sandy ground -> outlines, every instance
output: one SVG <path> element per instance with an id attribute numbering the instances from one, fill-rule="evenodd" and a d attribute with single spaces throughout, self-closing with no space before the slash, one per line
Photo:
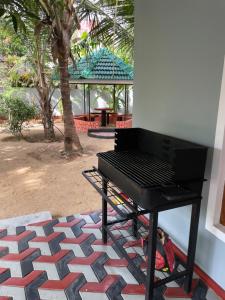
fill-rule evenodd
<path id="1" fill-rule="evenodd" d="M 99 195 L 89 183 L 85 180 L 81 174 L 82 170 L 88 169 L 97 164 L 96 153 L 113 149 L 114 140 L 103 140 L 90 138 L 85 134 L 80 134 L 80 139 L 84 149 L 84 154 L 81 156 L 69 161 L 61 157 L 60 152 L 63 148 L 63 142 L 58 132 L 58 141 L 53 143 L 43 142 L 42 135 L 42 127 L 35 125 L 34 127 L 27 129 L 24 133 L 26 140 L 19 140 L 1 128 L 0 129 L 0 202 L 1 206 L 0 213 L 0 219 L 44 211 L 50 211 L 54 217 L 65 216 L 76 213 L 88 211 L 100 208 L 101 204 L 101 200 Z M 56 124 L 62 128 L 62 125 Z"/>

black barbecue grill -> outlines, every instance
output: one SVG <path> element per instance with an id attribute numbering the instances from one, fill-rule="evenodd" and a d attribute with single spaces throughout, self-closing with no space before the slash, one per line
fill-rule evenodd
<path id="1" fill-rule="evenodd" d="M 133 221 L 133 235 L 138 236 L 139 215 L 150 213 L 149 224 L 148 272 L 144 277 L 140 270 L 136 270 L 140 276 L 140 282 L 144 282 L 146 286 L 146 299 L 152 299 L 153 289 L 161 284 L 164 284 L 177 278 L 186 276 L 186 283 L 185 288 L 187 292 L 191 289 L 197 234 L 202 188 L 203 183 L 207 151 L 206 147 L 202 146 L 186 141 L 139 128 L 131 129 L 115 129 L 115 150 L 97 154 L 98 158 L 98 169 L 94 168 L 92 170 L 84 171 L 83 174 L 102 196 L 103 202 L 103 223 L 102 227 L 103 241 L 107 242 L 107 234 L 111 237 L 119 248 L 124 256 L 128 259 L 130 264 L 137 269 L 135 265 L 113 235 L 110 226 L 132 219 Z M 192 212 L 189 242 L 188 257 L 185 271 L 174 274 L 154 284 L 154 272 L 155 262 L 156 240 L 158 220 L 158 212 L 165 210 L 183 206 L 192 204 Z M 107 222 L 107 202 L 115 209 L 122 218 L 113 222 Z M 115 198 L 120 197 L 120 192 L 125 193 L 128 199 L 123 206 L 115 205 Z"/>

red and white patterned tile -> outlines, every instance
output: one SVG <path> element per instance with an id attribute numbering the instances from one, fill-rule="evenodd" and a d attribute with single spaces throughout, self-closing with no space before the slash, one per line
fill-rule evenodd
<path id="1" fill-rule="evenodd" d="M 38 288 L 41 284 L 47 280 L 47 277 L 45 272 L 41 271 L 33 271 L 30 273 L 22 278 L 18 278 L 12 277 L 0 284 L 0 296 L 6 296 L 11 297 L 16 300 L 39 299 Z"/>
<path id="2" fill-rule="evenodd" d="M 79 215 L 74 215 L 56 220 L 49 220 L 14 229 L 0 231 L 0 300 L 10 299 L 19 300 L 113 300 L 117 299 L 124 300 L 145 300 L 145 285 L 139 284 L 135 275 L 126 261 L 117 250 L 113 242 L 109 240 L 107 244 L 102 244 L 101 221 L 101 211 Z M 168 299 L 181 300 L 219 300 L 219 297 L 202 282 L 197 279 L 196 273 L 192 293 L 187 295 L 180 286 L 183 282 L 172 282 L 159 291 L 160 295 L 157 299 L 170 300 Z M 123 224 L 113 226 L 113 231 L 134 260 L 138 259 L 143 271 L 147 268 L 141 257 L 143 252 L 139 241 L 130 235 L 132 223 L 129 221 Z M 114 211 L 109 210 L 110 220 L 115 219 L 116 215 Z M 165 277 L 162 272 L 156 271 L 156 277 L 161 278 Z"/>
<path id="3" fill-rule="evenodd" d="M 40 256 L 40 250 L 38 249 L 29 248 L 18 254 L 12 253 L 6 255 L 1 258 L 0 259 L 0 267 L 4 267 L 9 269 L 12 277 L 23 277 L 33 271 L 33 266 L 32 264 L 33 260 Z"/>
<path id="4" fill-rule="evenodd" d="M 34 270 L 42 270 L 46 271 L 49 280 L 58 280 L 62 279 L 67 275 L 70 273 L 69 266 L 68 268 L 68 263 L 75 257 L 73 252 L 69 250 L 60 250 L 60 251 L 53 255 L 47 256 L 49 255 L 40 256 L 36 259 L 33 262 L 33 266 Z"/>
<path id="5" fill-rule="evenodd" d="M 48 280 L 41 285 L 38 289 L 39 294 L 41 299 L 46 300 L 73 300 L 77 299 L 77 295 L 79 295 L 79 290 L 85 283 L 85 278 L 83 274 L 81 273 L 70 273 L 62 279 L 60 280 Z"/>
<path id="6" fill-rule="evenodd" d="M 33 239 L 36 235 L 36 233 L 32 231 L 25 231 L 17 235 L 7 235 L 1 238 L 0 239 L 0 247 L 8 247 L 10 253 L 19 253 L 25 250 L 29 247 L 28 244 L 29 240 Z"/>

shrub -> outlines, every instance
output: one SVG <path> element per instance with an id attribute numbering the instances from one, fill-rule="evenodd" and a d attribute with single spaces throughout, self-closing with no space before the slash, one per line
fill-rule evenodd
<path id="1" fill-rule="evenodd" d="M 23 123 L 32 119 L 38 114 L 38 110 L 36 106 L 27 102 L 22 99 L 18 97 L 13 97 L 1 96 L 0 99 L 0 114 L 6 116 L 8 120 L 9 126 L 10 131 L 14 134 L 17 135 L 21 135 L 22 130 L 23 126 Z"/>

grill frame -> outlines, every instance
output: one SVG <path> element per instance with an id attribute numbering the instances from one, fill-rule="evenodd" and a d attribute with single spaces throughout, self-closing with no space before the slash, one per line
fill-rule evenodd
<path id="1" fill-rule="evenodd" d="M 168 198 L 162 197 L 162 195 L 168 187 L 173 186 L 182 187 L 201 196 L 202 186 L 204 179 L 204 175 L 207 152 L 207 148 L 198 144 L 160 134 L 140 128 L 131 128 L 127 129 L 115 129 L 116 136 L 114 150 L 97 154 L 98 158 L 98 169 L 105 177 L 109 179 L 138 204 L 149 210 L 158 209 L 169 206 Z M 132 161 L 132 157 L 145 157 L 146 159 L 154 159 L 160 166 L 166 166 L 167 172 L 171 172 L 171 177 L 168 181 L 164 180 L 159 181 L 155 184 L 147 184 L 142 180 L 143 164 L 139 168 L 136 163 L 134 168 L 127 166 L 127 162 Z M 183 199 L 180 197 L 173 200 L 175 206 Z M 162 177 L 163 167 L 161 171 L 157 170 L 157 176 Z M 151 177 L 151 169 L 147 169 L 147 176 Z M 121 158 L 118 157 L 125 157 L 125 164 Z M 138 175 L 134 174 L 136 168 Z"/>
<path id="2" fill-rule="evenodd" d="M 108 236 L 110 237 L 120 252 L 122 256 L 126 258 L 132 271 L 139 283 L 144 283 L 146 287 L 146 294 L 145 299 L 148 300 L 152 299 L 153 295 L 153 289 L 169 282 L 186 277 L 185 284 L 185 289 L 189 294 L 191 287 L 195 252 L 199 217 L 200 210 L 201 198 L 195 195 L 194 197 L 189 197 L 185 200 L 178 202 L 170 201 L 166 206 L 149 211 L 144 209 L 138 205 L 131 199 L 124 201 L 124 204 L 115 205 L 112 200 L 118 198 L 118 187 L 102 174 L 94 167 L 93 168 L 82 172 L 83 176 L 92 184 L 102 197 L 102 238 L 104 243 L 107 243 Z M 176 271 L 165 278 L 158 281 L 154 282 L 155 264 L 156 241 L 158 221 L 158 213 L 161 211 L 179 207 L 183 207 L 187 205 L 192 205 L 192 212 L 189 235 L 188 257 L 187 262 L 182 262 L 184 271 Z M 113 234 L 112 226 L 128 221 L 129 220 L 133 220 L 133 236 L 137 238 L 139 234 L 139 223 L 147 229 L 149 236 L 148 253 L 149 253 L 147 265 L 147 274 L 145 274 L 137 267 L 124 248 L 117 236 Z M 113 221 L 109 221 L 107 215 L 107 211 L 108 203 L 120 216 L 118 219 Z M 149 224 L 143 223 L 140 219 L 141 215 L 149 214 Z"/>
<path id="3" fill-rule="evenodd" d="M 204 175 L 207 151 L 206 147 L 182 140 L 138 128 L 130 129 L 116 129 L 116 135 L 114 155 L 123 154 L 127 151 L 144 155 L 155 156 L 159 162 L 168 163 L 174 175 L 170 182 L 165 182 L 159 181 L 155 186 L 142 181 L 142 174 L 138 179 L 134 178 L 132 171 L 135 172 L 135 167 L 127 170 L 126 166 L 121 168 L 118 158 L 112 161 L 106 153 L 98 153 L 98 169 L 84 171 L 83 174 L 102 196 L 102 237 L 103 243 L 107 243 L 108 236 L 112 239 L 121 253 L 128 261 L 146 287 L 146 291 L 145 300 L 153 299 L 154 288 L 171 281 L 185 277 L 184 288 L 188 294 L 191 290 L 199 220 L 201 201 L 201 193 L 204 180 Z M 187 260 L 184 271 L 179 273 L 170 274 L 167 278 L 154 282 L 157 237 L 158 215 L 160 211 L 186 206 L 191 205 L 192 209 L 189 233 Z M 147 275 L 143 276 L 142 272 L 132 262 L 125 250 L 113 235 L 110 227 L 123 221 L 133 219 L 133 236 L 138 237 L 138 224 L 140 215 L 145 213 L 149 213 L 148 235 L 149 241 L 148 246 Z M 107 220 L 107 210 L 108 204 L 119 213 L 119 209 L 111 200 L 110 182 L 131 198 L 128 209 L 133 212 L 126 214 L 119 214 L 123 217 L 112 223 Z M 96 171 L 100 179 L 95 182 L 97 176 L 92 176 Z"/>

